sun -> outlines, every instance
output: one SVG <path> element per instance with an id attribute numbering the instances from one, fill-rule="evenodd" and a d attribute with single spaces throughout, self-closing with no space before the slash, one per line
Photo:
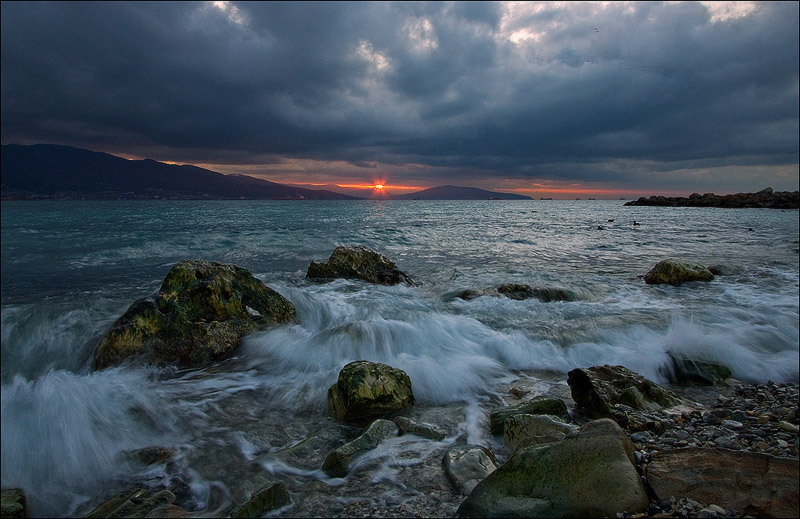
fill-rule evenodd
<path id="1" fill-rule="evenodd" d="M 384 187 L 383 184 L 376 184 L 373 188 L 379 191 L 383 190 Z"/>

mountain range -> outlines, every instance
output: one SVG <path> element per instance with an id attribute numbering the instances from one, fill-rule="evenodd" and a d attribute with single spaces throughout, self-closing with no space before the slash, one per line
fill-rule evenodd
<path id="1" fill-rule="evenodd" d="M 25 145 L 10 144 L 2 146 L 0 157 L 0 198 L 5 200 L 22 199 L 278 199 L 293 200 L 354 200 L 360 198 L 328 190 L 299 188 L 243 175 L 226 175 L 195 166 L 167 164 L 150 159 L 130 160 L 105 153 L 65 146 L 48 144 Z M 441 186 L 403 195 L 386 196 L 387 199 L 418 199 L 423 200 L 446 199 L 531 199 L 525 196 L 487 191 L 471 187 Z"/>

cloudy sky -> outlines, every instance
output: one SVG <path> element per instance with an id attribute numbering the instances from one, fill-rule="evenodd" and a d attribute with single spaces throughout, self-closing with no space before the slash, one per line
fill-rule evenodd
<path id="1" fill-rule="evenodd" d="M 798 189 L 799 27 L 797 2 L 591 2 L 455 3 L 149 2 L 2 2 L 2 144 L 57 143 L 135 158 L 194 164 L 225 173 L 243 173 L 278 182 L 312 185 L 367 186 L 381 182 L 398 194 L 414 188 L 453 184 L 539 196 L 617 198 L 659 193 L 676 194 Z"/>

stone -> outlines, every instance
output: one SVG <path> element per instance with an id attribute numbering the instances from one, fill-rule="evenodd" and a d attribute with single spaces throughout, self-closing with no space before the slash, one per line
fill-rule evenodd
<path id="1" fill-rule="evenodd" d="M 443 457 L 442 463 L 445 474 L 454 489 L 464 495 L 469 495 L 476 486 L 498 468 L 495 456 L 488 448 L 477 445 L 463 445 L 449 448 Z"/>
<path id="2" fill-rule="evenodd" d="M 414 281 L 406 274 L 398 269 L 394 263 L 383 255 L 373 249 L 362 246 L 340 246 L 335 248 L 327 262 L 312 261 L 307 272 L 307 278 L 324 280 L 338 278 L 363 280 L 367 282 L 384 285 L 395 285 L 401 283 L 415 285 Z"/>
<path id="3" fill-rule="evenodd" d="M 104 502 L 98 506 L 91 512 L 83 517 L 89 519 L 102 518 L 144 517 L 154 510 L 161 508 L 165 505 L 172 505 L 176 499 L 176 496 L 168 490 L 162 490 L 154 493 L 153 491 L 141 488 L 136 488 L 131 490 L 125 491 Z"/>
<path id="4" fill-rule="evenodd" d="M 668 354 L 672 363 L 672 371 L 668 373 L 670 381 L 682 385 L 696 384 L 701 385 L 717 385 L 722 383 L 733 375 L 728 367 L 718 363 L 705 360 L 693 359 L 682 353 L 669 351 Z"/>
<path id="5" fill-rule="evenodd" d="M 459 517 L 614 517 L 618 512 L 639 513 L 647 509 L 649 502 L 644 486 L 635 466 L 633 445 L 617 424 L 608 418 L 590 422 L 583 427 L 578 434 L 569 436 L 560 442 L 522 449 L 513 454 L 507 462 L 478 484 L 458 510 Z"/>
<path id="6" fill-rule="evenodd" d="M 516 414 L 506 419 L 504 423 L 503 439 L 504 445 L 514 452 L 522 448 L 534 445 L 553 442 L 562 440 L 568 435 L 578 430 L 578 427 L 566 423 L 556 416 L 546 415 Z"/>
<path id="7" fill-rule="evenodd" d="M 782 430 L 791 433 L 797 434 L 800 428 L 796 425 L 791 423 L 784 420 L 778 421 L 778 427 Z"/>
<path id="8" fill-rule="evenodd" d="M 667 407 L 673 407 L 682 403 L 678 395 L 623 366 L 613 366 L 605 365 L 586 368 L 575 368 L 568 373 L 568 382 L 573 400 L 580 406 L 586 409 L 589 415 L 594 418 L 613 417 L 612 405 L 619 404 L 641 411 L 651 412 Z"/>
<path id="9" fill-rule="evenodd" d="M 717 195 L 713 193 L 706 193 L 702 195 L 694 193 L 688 197 L 671 197 L 661 196 L 641 197 L 637 200 L 626 202 L 624 206 L 660 206 L 683 207 L 749 208 L 796 209 L 800 206 L 800 192 L 796 191 L 792 192 L 787 191 L 775 192 L 772 188 L 768 187 L 756 193 L 742 193 L 722 195 Z"/>
<path id="10" fill-rule="evenodd" d="M 365 453 L 375 448 L 384 440 L 399 435 L 399 429 L 393 422 L 383 419 L 378 419 L 371 424 L 364 433 L 357 438 L 337 448 L 328 455 L 323 463 L 322 470 L 331 477 L 345 477 L 349 472 L 354 462 Z"/>
<path id="11" fill-rule="evenodd" d="M 444 439 L 446 435 L 445 431 L 437 425 L 425 423 L 416 422 L 406 417 L 399 416 L 392 419 L 397 426 L 402 434 L 413 434 L 418 436 L 436 441 L 440 441 Z"/>
<path id="12" fill-rule="evenodd" d="M 662 451 L 651 457 L 646 473 L 648 483 L 655 495 L 662 499 L 672 496 L 686 496 L 704 503 L 714 503 L 729 510 L 736 510 L 740 513 L 761 517 L 800 517 L 798 501 L 798 459 L 774 457 L 766 454 L 722 449 L 688 448 L 670 451 Z"/>
<path id="13" fill-rule="evenodd" d="M 328 389 L 328 409 L 340 420 L 351 420 L 393 413 L 413 406 L 414 400 L 410 379 L 405 372 L 387 365 L 360 360 L 352 362 L 344 366 L 340 372 L 336 383 Z"/>
<path id="14" fill-rule="evenodd" d="M 664 284 L 679 285 L 685 282 L 698 281 L 710 281 L 714 279 L 714 275 L 704 266 L 687 262 L 672 259 L 668 259 L 660 262 L 645 275 L 644 279 L 647 284 Z"/>
<path id="15" fill-rule="evenodd" d="M 528 414 L 533 415 L 540 414 L 544 414 L 556 416 L 565 420 L 569 420 L 569 415 L 566 404 L 560 399 L 555 397 L 541 396 L 537 396 L 525 402 L 512 406 L 507 406 L 494 409 L 490 413 L 490 429 L 492 434 L 502 434 L 504 429 L 504 424 L 506 419 L 512 416 L 520 414 Z"/>
<path id="16" fill-rule="evenodd" d="M 231 517 L 235 519 L 254 518 L 262 517 L 267 513 L 278 508 L 285 506 L 291 503 L 291 498 L 285 485 L 282 481 L 278 481 L 262 488 L 257 491 L 245 502 L 235 508 L 231 513 Z"/>
<path id="17" fill-rule="evenodd" d="M 502 285 L 497 288 L 498 293 L 514 300 L 522 300 L 534 298 L 543 302 L 564 301 L 575 301 L 574 295 L 563 289 L 546 287 L 535 287 L 525 284 L 512 283 Z"/>
<path id="18" fill-rule="evenodd" d="M 15 519 L 28 517 L 26 497 L 23 490 L 18 488 L 3 488 L 0 494 L 0 516 L 3 518 Z"/>
<path id="19" fill-rule="evenodd" d="M 175 265 L 166 276 L 159 291 L 150 297 L 134 302 L 124 314 L 116 321 L 95 350 L 94 368 L 101 370 L 120 363 L 130 358 L 141 358 L 160 365 L 175 364 L 181 367 L 201 367 L 229 356 L 238 348 L 242 335 L 278 324 L 295 321 L 296 313 L 293 305 L 246 270 L 235 265 L 187 259 Z"/>

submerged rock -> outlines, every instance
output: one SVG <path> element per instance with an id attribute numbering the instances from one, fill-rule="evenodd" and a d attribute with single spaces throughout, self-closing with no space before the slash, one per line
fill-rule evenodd
<path id="1" fill-rule="evenodd" d="M 1 492 L 0 505 L 0 516 L 3 518 L 24 518 L 28 516 L 26 497 L 23 490 L 18 488 L 3 488 Z"/>
<path id="2" fill-rule="evenodd" d="M 442 463 L 445 474 L 448 480 L 457 491 L 464 495 L 469 495 L 476 486 L 497 469 L 497 463 L 494 454 L 485 447 L 477 445 L 464 445 L 449 448 L 443 457 Z"/>
<path id="3" fill-rule="evenodd" d="M 411 285 L 415 284 L 409 276 L 398 269 L 394 263 L 379 252 L 364 246 L 338 246 L 332 253 L 327 262 L 312 261 L 307 272 L 307 278 L 314 279 L 331 279 L 335 278 L 356 279 L 383 285 L 395 285 L 401 283 Z"/>
<path id="4" fill-rule="evenodd" d="M 651 411 L 682 404 L 678 395 L 623 366 L 611 366 L 606 365 L 587 368 L 572 369 L 568 374 L 568 382 L 573 400 L 587 411 L 592 418 L 613 417 L 613 405 L 618 404 L 642 411 Z"/>
<path id="5" fill-rule="evenodd" d="M 328 409 L 340 420 L 350 420 L 387 414 L 411 407 L 414 401 L 410 378 L 403 371 L 384 364 L 360 360 L 352 362 L 344 366 L 340 372 L 336 383 L 328 389 Z"/>
<path id="6" fill-rule="evenodd" d="M 272 510 L 285 506 L 291 503 L 291 498 L 285 485 L 282 481 L 278 481 L 262 488 L 256 492 L 245 502 L 235 508 L 231 513 L 231 518 L 238 519 L 263 517 L 264 515 Z"/>
<path id="7" fill-rule="evenodd" d="M 478 484 L 457 511 L 460 517 L 615 517 L 618 512 L 640 513 L 646 509 L 649 502 L 641 479 L 635 467 L 634 448 L 624 432 L 611 419 L 601 419 L 586 424 L 578 433 L 556 443 L 526 448 L 516 452 L 507 462 Z"/>
<path id="8" fill-rule="evenodd" d="M 495 409 L 490 412 L 490 426 L 492 434 L 502 434 L 504 431 L 504 423 L 509 417 L 522 414 L 535 415 L 543 414 L 556 416 L 565 420 L 569 420 L 569 416 L 566 404 L 560 399 L 555 397 L 541 396 L 537 396 L 530 400 L 513 406 L 508 406 Z"/>
<path id="9" fill-rule="evenodd" d="M 668 259 L 660 262 L 643 277 L 647 284 L 665 284 L 680 285 L 681 283 L 695 281 L 713 281 L 714 275 L 704 266 L 672 259 Z"/>
<path id="10" fill-rule="evenodd" d="M 354 440 L 345 444 L 331 452 L 324 461 L 322 468 L 325 473 L 332 477 L 345 477 L 349 472 L 355 460 L 367 452 L 375 448 L 384 440 L 399 435 L 399 430 L 396 424 L 388 420 L 378 419 L 371 424 L 364 433 Z"/>
<path id="11" fill-rule="evenodd" d="M 95 369 L 103 369 L 117 364 L 131 357 L 138 357 L 161 365 L 174 364 L 183 367 L 200 367 L 229 356 L 238 348 L 241 337 L 247 333 L 296 319 L 295 308 L 290 302 L 256 278 L 247 270 L 232 264 L 222 264 L 197 260 L 186 260 L 178 263 L 169 271 L 157 294 L 135 302 L 112 326 L 95 351 Z"/>
<path id="12" fill-rule="evenodd" d="M 525 284 L 512 283 L 502 285 L 497 288 L 497 292 L 502 295 L 511 299 L 522 300 L 534 298 L 543 302 L 564 301 L 571 301 L 575 300 L 574 295 L 563 289 L 547 287 L 535 287 Z"/>
<path id="13" fill-rule="evenodd" d="M 683 496 L 707 503 L 714 503 L 750 515 L 760 517 L 800 517 L 798 485 L 798 459 L 780 458 L 759 453 L 703 448 L 687 448 L 657 453 L 652 457 L 647 467 L 647 480 L 654 494 L 661 499 L 667 499 L 671 496 Z"/>

